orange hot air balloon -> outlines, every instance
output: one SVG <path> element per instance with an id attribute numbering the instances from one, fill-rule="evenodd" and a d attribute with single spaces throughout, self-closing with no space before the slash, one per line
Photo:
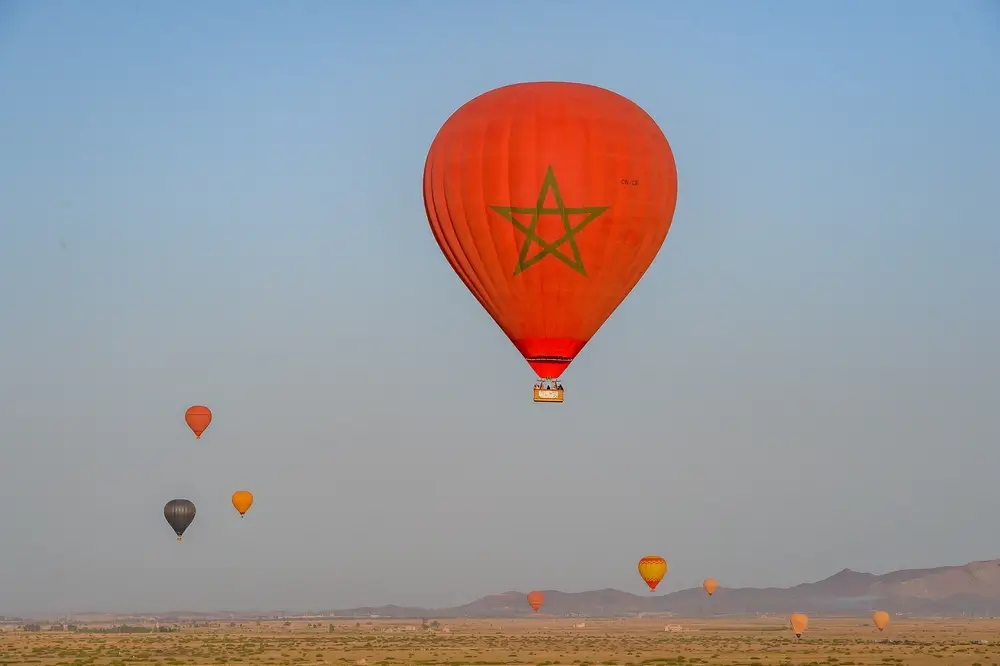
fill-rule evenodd
<path id="1" fill-rule="evenodd" d="M 457 109 L 439 130 L 428 152 L 423 175 L 424 206 L 434 237 L 452 268 L 541 379 L 557 379 L 643 276 L 667 236 L 677 202 L 677 174 L 672 150 L 657 123 L 634 102 L 613 92 L 582 83 L 536 82 L 510 85 L 484 93 Z"/>
<path id="2" fill-rule="evenodd" d="M 808 627 L 808 619 L 807 615 L 800 613 L 795 613 L 790 616 L 790 621 L 793 633 L 795 634 L 796 638 L 800 638 Z"/>
<path id="3" fill-rule="evenodd" d="M 703 587 L 709 596 L 712 596 L 718 587 L 718 583 L 716 579 L 712 578 L 708 578 L 703 581 Z"/>
<path id="4" fill-rule="evenodd" d="M 252 505 L 253 501 L 253 495 L 249 491 L 243 490 L 239 490 L 232 494 L 232 504 L 240 514 L 242 518 Z"/>
<path id="5" fill-rule="evenodd" d="M 640 559 L 638 566 L 639 574 L 649 587 L 650 591 L 654 591 L 659 583 L 665 575 L 667 571 L 667 562 L 663 557 L 651 555 L 647 555 Z"/>
<path id="6" fill-rule="evenodd" d="M 880 632 L 884 630 L 888 625 L 890 621 L 890 617 L 887 612 L 879 610 L 872 615 L 873 622 Z"/>
<path id="7" fill-rule="evenodd" d="M 544 592 L 536 590 L 528 593 L 527 600 L 530 607 L 537 613 L 544 603 Z"/>
<path id="8" fill-rule="evenodd" d="M 212 411 L 206 406 L 197 405 L 188 408 L 185 414 L 185 420 L 195 435 L 198 440 L 210 424 L 212 420 Z"/>

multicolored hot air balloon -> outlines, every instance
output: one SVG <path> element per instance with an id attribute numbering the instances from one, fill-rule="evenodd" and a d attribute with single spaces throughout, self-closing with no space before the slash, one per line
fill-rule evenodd
<path id="1" fill-rule="evenodd" d="M 792 630 L 796 638 L 800 638 L 808 627 L 808 619 L 807 615 L 800 613 L 793 613 L 790 617 L 790 622 Z"/>
<path id="2" fill-rule="evenodd" d="M 874 624 L 881 633 L 888 625 L 890 621 L 890 617 L 888 613 L 884 611 L 878 610 L 873 614 L 872 619 Z"/>
<path id="3" fill-rule="evenodd" d="M 712 578 L 706 578 L 703 582 L 703 587 L 709 596 L 712 596 L 718 587 L 718 583 L 716 579 Z"/>
<path id="4" fill-rule="evenodd" d="M 238 490 L 232 494 L 232 503 L 242 518 L 253 504 L 253 496 L 249 491 L 243 490 Z"/>
<path id="5" fill-rule="evenodd" d="M 528 605 L 532 608 L 534 612 L 538 612 L 543 605 L 545 600 L 544 593 L 536 590 L 528 593 L 527 597 Z"/>
<path id="6" fill-rule="evenodd" d="M 194 520 L 196 513 L 196 509 L 194 503 L 186 499 L 173 499 L 166 503 L 164 507 L 164 516 L 169 525 L 176 533 L 178 542 L 182 541 L 182 536 L 186 530 Z"/>
<path id="7" fill-rule="evenodd" d="M 463 105 L 448 118 L 432 142 L 423 171 L 424 206 L 435 239 L 452 268 L 537 374 L 536 402 L 562 402 L 562 387 L 556 380 L 639 281 L 656 256 L 670 228 L 677 200 L 677 174 L 672 150 L 657 123 L 634 102 L 614 92 L 581 83 L 537 82 L 510 85 L 486 92 Z M 538 397 L 555 386 L 554 395 Z"/>
<path id="8" fill-rule="evenodd" d="M 667 572 L 667 562 L 662 556 L 648 555 L 640 559 L 638 566 L 639 574 L 649 587 L 650 591 L 654 591 Z"/>
<path id="9" fill-rule="evenodd" d="M 185 414 L 185 420 L 187 424 L 194 433 L 198 440 L 208 427 L 212 420 L 212 412 L 208 407 L 200 405 L 189 407 Z"/>

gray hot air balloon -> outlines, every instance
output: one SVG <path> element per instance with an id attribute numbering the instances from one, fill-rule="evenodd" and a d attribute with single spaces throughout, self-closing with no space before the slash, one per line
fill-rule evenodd
<path id="1" fill-rule="evenodd" d="M 196 509 L 194 503 L 186 499 L 173 499 L 164 505 L 164 516 L 168 523 L 177 535 L 177 540 L 181 542 L 183 534 L 193 521 L 196 514 Z"/>

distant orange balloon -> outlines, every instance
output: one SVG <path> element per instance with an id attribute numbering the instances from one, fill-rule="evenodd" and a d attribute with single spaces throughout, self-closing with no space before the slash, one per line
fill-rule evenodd
<path id="1" fill-rule="evenodd" d="M 890 621 L 890 617 L 887 612 L 879 610 L 872 615 L 873 622 L 880 632 L 884 630 L 888 625 Z"/>
<path id="2" fill-rule="evenodd" d="M 253 496 L 249 491 L 243 490 L 238 490 L 232 496 L 232 504 L 240 514 L 242 518 L 250 508 L 253 502 Z"/>
<path id="3" fill-rule="evenodd" d="M 659 583 L 665 575 L 667 571 L 667 562 L 662 556 L 646 555 L 639 561 L 638 568 L 639 574 L 649 587 L 650 591 L 654 591 Z"/>
<path id="4" fill-rule="evenodd" d="M 206 406 L 197 405 L 191 407 L 186 411 L 185 418 L 187 424 L 194 433 L 199 440 L 202 434 L 210 424 L 212 420 L 212 411 Z"/>
<path id="5" fill-rule="evenodd" d="M 793 633 L 799 639 L 808 627 L 808 619 L 807 615 L 800 613 L 795 613 L 790 616 L 790 621 Z"/>
<path id="6" fill-rule="evenodd" d="M 527 596 L 527 600 L 530 607 L 537 613 L 544 603 L 544 593 L 541 591 L 532 591 Z"/>
<path id="7" fill-rule="evenodd" d="M 708 578 L 703 581 L 703 586 L 708 595 L 712 596 L 718 587 L 718 583 L 716 579 L 712 578 Z"/>

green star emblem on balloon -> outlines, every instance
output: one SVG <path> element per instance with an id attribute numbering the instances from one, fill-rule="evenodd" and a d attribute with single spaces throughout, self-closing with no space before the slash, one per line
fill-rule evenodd
<path id="1" fill-rule="evenodd" d="M 535 206 L 492 206 L 490 207 L 525 235 L 519 252 L 518 261 L 514 271 L 515 276 L 521 273 L 550 255 L 562 262 L 571 269 L 586 277 L 587 273 L 575 236 L 611 207 L 609 206 L 566 207 L 552 165 L 547 169 Z M 538 234 L 537 229 L 540 218 L 547 215 L 555 215 L 560 217 L 564 233 L 551 243 L 545 240 Z M 545 202 L 550 190 L 556 203 L 555 207 L 545 207 Z M 570 221 L 570 215 L 584 215 L 583 219 L 574 225 Z M 533 243 L 541 248 L 529 258 Z M 570 257 L 560 248 L 568 245 Z"/>

